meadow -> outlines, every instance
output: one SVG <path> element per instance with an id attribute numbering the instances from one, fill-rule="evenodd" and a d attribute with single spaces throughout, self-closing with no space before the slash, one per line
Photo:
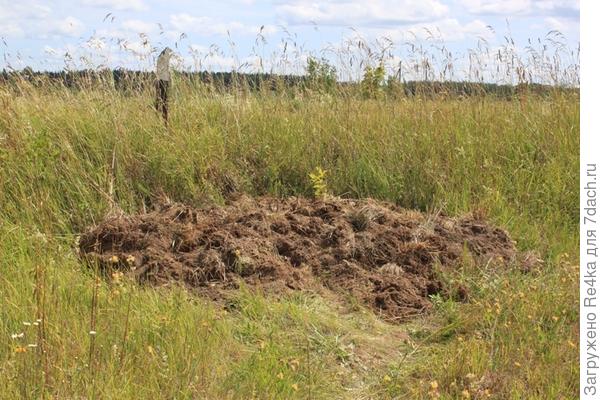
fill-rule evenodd
<path id="1" fill-rule="evenodd" d="M 59 85 L 34 85 L 25 80 L 0 88 L 0 388 L 0 398 L 95 399 L 333 399 L 574 399 L 578 397 L 578 248 L 579 92 L 554 89 L 543 95 L 523 92 L 508 99 L 490 95 L 442 96 L 365 95 L 364 91 L 297 90 L 215 91 L 205 85 L 189 83 L 175 76 L 169 128 L 154 111 L 152 90 L 125 93 L 105 84 L 78 91 Z M 444 273 L 443 279 L 464 285 L 471 293 L 468 303 L 435 296 L 433 310 L 403 324 L 388 324 L 360 305 L 349 306 L 305 291 L 276 298 L 243 287 L 235 297 L 235 306 L 226 308 L 177 287 L 147 288 L 120 277 L 101 279 L 76 254 L 78 235 L 116 210 L 126 213 L 140 212 L 164 198 L 198 207 L 226 202 L 230 192 L 283 197 L 315 195 L 310 176 L 317 167 L 325 169 L 327 192 L 345 198 L 372 198 L 390 201 L 402 207 L 456 215 L 475 211 L 509 232 L 520 250 L 534 250 L 544 262 L 532 270 L 492 268 L 465 258 L 462 267 Z"/>

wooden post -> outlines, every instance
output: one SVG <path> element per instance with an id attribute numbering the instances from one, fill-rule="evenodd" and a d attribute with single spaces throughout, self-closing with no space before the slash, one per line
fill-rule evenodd
<path id="1" fill-rule="evenodd" d="M 171 77 L 169 66 L 170 59 L 173 52 L 168 46 L 159 54 L 157 61 L 157 67 L 156 72 L 157 76 L 156 87 L 156 100 L 155 105 L 157 112 L 162 113 L 165 125 L 168 125 L 168 101 Z"/>

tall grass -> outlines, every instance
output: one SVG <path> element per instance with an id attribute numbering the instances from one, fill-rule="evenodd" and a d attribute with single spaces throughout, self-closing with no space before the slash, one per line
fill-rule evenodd
<path id="1" fill-rule="evenodd" d="M 142 91 L 125 93 L 106 85 L 86 90 L 34 85 L 24 80 L 0 89 L 0 338 L 0 397 L 5 398 L 346 398 L 576 398 L 578 390 L 577 355 L 577 266 L 579 100 L 576 92 L 557 90 L 546 96 L 530 95 L 512 99 L 478 96 L 464 98 L 364 96 L 320 91 L 216 91 L 175 79 L 170 127 L 166 128 L 152 108 L 152 93 Z M 326 168 L 328 191 L 343 197 L 374 197 L 424 211 L 436 209 L 455 214 L 476 210 L 510 231 L 522 250 L 538 250 L 545 266 L 529 272 L 496 271 L 466 260 L 463 269 L 443 275 L 468 287 L 472 299 L 467 305 L 437 298 L 435 312 L 404 326 L 384 324 L 367 310 L 307 293 L 276 300 L 244 289 L 223 308 L 178 288 L 140 288 L 118 276 L 97 282 L 94 272 L 80 262 L 74 250 L 77 234 L 112 211 L 137 212 L 164 197 L 198 206 L 224 201 L 231 192 L 281 196 L 312 194 L 309 173 L 317 167 Z"/>

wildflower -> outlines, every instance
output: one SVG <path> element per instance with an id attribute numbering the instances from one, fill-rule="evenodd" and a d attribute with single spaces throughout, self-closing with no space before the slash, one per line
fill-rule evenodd
<path id="1" fill-rule="evenodd" d="M 110 262 L 114 264 L 117 264 L 119 262 L 119 258 L 115 255 L 114 255 L 110 258 Z"/>
<path id="2" fill-rule="evenodd" d="M 89 333 L 89 335 L 94 336 L 98 333 L 94 330 L 90 330 Z"/>
<path id="3" fill-rule="evenodd" d="M 556 322 L 560 319 L 556 316 L 552 316 L 552 320 L 555 322 Z"/>
<path id="4" fill-rule="evenodd" d="M 27 347 L 32 348 L 37 348 L 38 345 L 36 344 L 28 344 Z"/>
<path id="5" fill-rule="evenodd" d="M 32 325 L 31 322 L 28 322 L 24 321 L 23 324 L 25 326 L 31 326 Z"/>
<path id="6" fill-rule="evenodd" d="M 131 266 L 134 265 L 136 260 L 135 257 L 136 256 L 130 255 L 126 258 L 126 262 Z"/>
<path id="7" fill-rule="evenodd" d="M 21 333 L 15 334 L 11 334 L 11 338 L 14 340 L 15 339 L 22 338 L 24 337 L 24 333 L 22 331 Z"/>
<path id="8" fill-rule="evenodd" d="M 293 359 L 289 362 L 290 365 L 290 367 L 294 372 L 296 369 L 300 364 L 299 360 L 295 359 Z"/>
<path id="9" fill-rule="evenodd" d="M 299 387 L 297 383 L 295 383 L 291 385 L 292 389 L 294 389 L 296 391 L 300 390 L 299 389 Z"/>
<path id="10" fill-rule="evenodd" d="M 113 282 L 117 284 L 120 283 L 121 280 L 123 276 L 123 273 L 119 271 L 117 271 L 112 273 L 112 278 Z"/>
<path id="11" fill-rule="evenodd" d="M 432 390 L 437 390 L 438 388 L 438 382 L 435 380 L 430 382 L 430 386 Z"/>
<path id="12" fill-rule="evenodd" d="M 285 377 L 284 376 L 282 372 L 280 372 L 277 374 L 277 378 L 281 380 Z"/>
<path id="13" fill-rule="evenodd" d="M 385 375 L 383 378 L 383 381 L 386 382 L 391 382 L 392 380 L 390 376 L 389 375 Z"/>
<path id="14" fill-rule="evenodd" d="M 520 368 L 522 365 L 518 362 L 516 361 L 513 363 L 515 367 Z"/>
<path id="15" fill-rule="evenodd" d="M 470 399 L 471 397 L 470 392 L 466 389 L 464 389 L 461 393 L 462 397 L 466 399 Z"/>
<path id="16" fill-rule="evenodd" d="M 464 377 L 468 380 L 474 380 L 476 377 L 477 376 L 473 373 L 469 373 Z"/>
<path id="17" fill-rule="evenodd" d="M 18 346 L 15 348 L 15 352 L 18 353 L 25 353 L 27 350 L 27 348 L 22 346 Z"/>

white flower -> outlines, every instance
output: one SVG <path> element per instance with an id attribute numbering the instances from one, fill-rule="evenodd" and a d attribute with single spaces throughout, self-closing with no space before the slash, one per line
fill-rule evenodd
<path id="1" fill-rule="evenodd" d="M 19 333 L 11 334 L 11 337 L 14 341 L 14 339 L 22 338 L 24 337 L 24 333 L 23 332 Z"/>
<path id="2" fill-rule="evenodd" d="M 90 329 L 89 334 L 93 336 L 96 335 L 97 332 L 93 330 L 91 330 Z"/>

